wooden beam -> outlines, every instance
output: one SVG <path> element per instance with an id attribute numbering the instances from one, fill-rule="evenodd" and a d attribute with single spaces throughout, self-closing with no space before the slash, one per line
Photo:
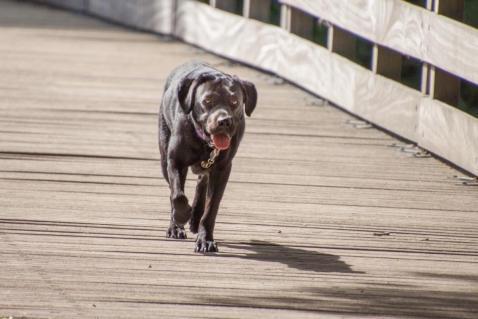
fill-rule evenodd
<path id="1" fill-rule="evenodd" d="M 346 1 L 315 0 L 280 0 L 281 3 L 289 5 L 329 22 L 333 25 L 348 30 L 369 41 L 394 50 L 439 67 L 471 82 L 478 84 L 478 64 L 476 60 L 478 53 L 478 30 L 468 26 L 449 19 L 439 14 L 411 4 L 404 1 L 390 0 Z M 462 0 L 448 0 L 448 5 L 457 2 L 462 2 Z M 442 11 L 445 5 L 445 0 L 440 0 Z"/>
<path id="2" fill-rule="evenodd" d="M 434 0 L 426 0 L 425 4 L 425 8 L 428 10 L 433 10 L 433 4 Z"/>
<path id="3" fill-rule="evenodd" d="M 478 126 L 478 120 L 460 111 L 437 100 L 425 96 L 420 92 L 381 76 L 377 76 L 372 72 L 326 49 L 292 34 L 286 30 L 261 23 L 254 20 L 249 20 L 190 1 L 186 1 L 179 6 L 177 36 L 190 43 L 201 46 L 223 56 L 249 64 L 276 74 L 377 125 L 415 142 L 471 172 L 478 175 L 478 166 L 475 162 L 478 155 L 478 145 L 476 141 Z M 222 29 L 226 30 L 237 29 L 233 37 L 221 34 L 202 32 L 203 29 Z M 461 139 L 460 144 L 452 139 L 443 139 L 443 133 Z M 251 33 L 259 35 L 251 41 L 250 37 Z M 434 75 L 434 79 L 444 83 L 439 76 Z M 436 95 L 441 91 L 435 86 Z M 443 123 L 459 123 L 452 126 Z M 446 117 L 441 116 L 446 112 Z"/>
<path id="4" fill-rule="evenodd" d="M 250 12 L 250 10 L 251 0 L 243 0 L 243 10 L 242 14 L 244 16 L 242 17 L 249 18 Z"/>
<path id="5" fill-rule="evenodd" d="M 291 27 L 290 25 L 291 15 L 291 10 L 290 6 L 283 4 L 282 3 L 281 8 L 280 27 L 288 31 L 290 31 Z"/>
<path id="6" fill-rule="evenodd" d="M 420 91 L 425 95 L 430 95 L 430 89 L 429 91 L 430 86 L 429 82 L 430 76 L 430 67 L 429 63 L 425 62 L 422 62 L 421 78 L 420 82 L 421 88 L 420 86 Z M 433 7 L 434 1 L 435 0 L 426 0 L 425 3 L 425 9 L 430 11 L 434 9 Z"/>
<path id="7" fill-rule="evenodd" d="M 430 66 L 428 63 L 424 62 L 422 63 L 421 80 L 421 84 L 420 91 L 425 95 L 430 95 L 430 89 L 429 91 L 430 86 L 429 82 L 430 76 Z"/>
<path id="8" fill-rule="evenodd" d="M 418 118 L 419 118 L 417 135 L 419 138 L 419 144 L 424 148 L 473 173 L 478 176 L 478 143 L 476 142 L 478 134 L 478 119 L 471 116 L 451 106 L 433 99 L 427 98 L 422 98 L 420 104 Z"/>

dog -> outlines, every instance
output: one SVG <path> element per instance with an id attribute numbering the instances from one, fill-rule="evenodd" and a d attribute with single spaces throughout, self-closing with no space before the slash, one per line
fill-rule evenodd
<path id="1" fill-rule="evenodd" d="M 246 124 L 244 114 L 250 117 L 256 106 L 258 95 L 254 84 L 224 73 L 205 62 L 191 61 L 175 68 L 167 78 L 159 114 L 159 145 L 162 173 L 170 188 L 171 220 L 166 234 L 167 238 L 183 239 L 187 238 L 185 226 L 189 220 L 191 233 L 197 234 L 195 252 L 217 252 L 218 248 L 213 236 L 216 217 L 231 171 L 232 163 L 244 134 Z M 184 186 L 189 167 L 198 177 L 194 199 L 191 207 L 184 191 Z"/>

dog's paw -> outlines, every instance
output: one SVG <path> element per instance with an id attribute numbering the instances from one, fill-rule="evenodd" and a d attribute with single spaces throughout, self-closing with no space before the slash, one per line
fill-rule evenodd
<path id="1" fill-rule="evenodd" d="M 217 252 L 219 251 L 217 245 L 218 244 L 214 241 L 200 240 L 198 239 L 196 242 L 195 252 Z"/>
<path id="2" fill-rule="evenodd" d="M 167 231 L 166 236 L 167 238 L 182 239 L 187 239 L 187 235 L 185 229 L 180 227 L 174 226 L 170 226 L 168 230 Z"/>

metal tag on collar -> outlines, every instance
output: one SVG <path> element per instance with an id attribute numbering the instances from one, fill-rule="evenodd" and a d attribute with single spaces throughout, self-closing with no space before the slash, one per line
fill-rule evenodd
<path id="1" fill-rule="evenodd" d="M 201 163 L 201 167 L 206 169 L 211 167 L 215 162 L 216 158 L 219 156 L 220 150 L 216 148 L 214 148 L 212 152 L 210 154 L 210 158 L 206 161 L 202 161 Z"/>
<path id="2" fill-rule="evenodd" d="M 203 130 L 196 130 L 197 135 L 202 139 L 205 140 L 205 136 L 202 131 Z"/>

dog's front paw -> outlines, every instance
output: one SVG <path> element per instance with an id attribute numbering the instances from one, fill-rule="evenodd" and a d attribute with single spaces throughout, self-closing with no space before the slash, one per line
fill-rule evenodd
<path id="1" fill-rule="evenodd" d="M 175 225 L 171 225 L 168 229 L 166 235 L 167 238 L 182 239 L 187 239 L 187 237 L 185 229 L 181 227 L 179 227 Z"/>
<path id="2" fill-rule="evenodd" d="M 217 252 L 219 251 L 217 245 L 218 244 L 214 241 L 210 241 L 197 239 L 196 242 L 195 252 Z"/>

